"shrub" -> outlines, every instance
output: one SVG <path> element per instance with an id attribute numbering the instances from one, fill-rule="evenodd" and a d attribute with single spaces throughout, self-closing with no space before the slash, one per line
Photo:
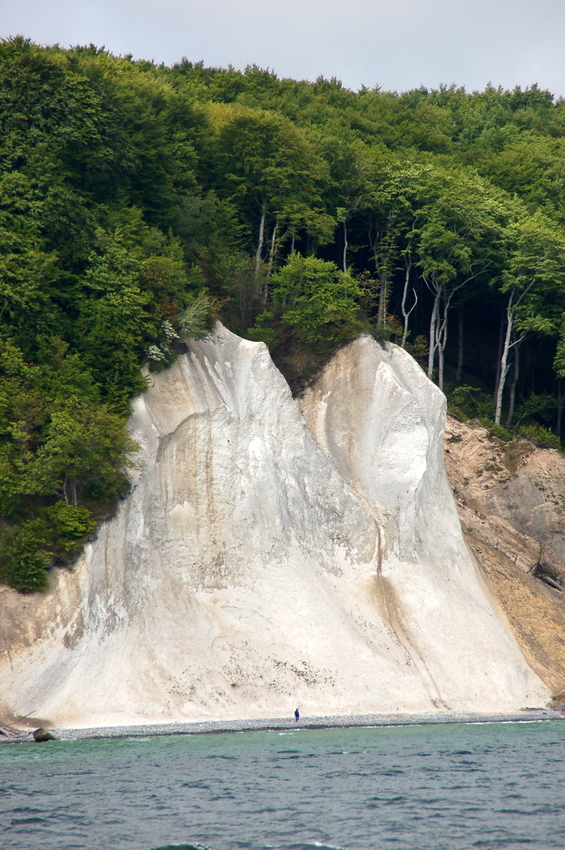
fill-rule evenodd
<path id="1" fill-rule="evenodd" d="M 482 392 L 479 388 L 468 385 L 460 385 L 451 391 L 448 395 L 448 412 L 458 417 L 464 421 L 470 419 L 488 417 L 492 414 L 492 400 Z"/>
<path id="2" fill-rule="evenodd" d="M 540 447 L 551 448 L 562 450 L 561 440 L 553 432 L 537 423 L 529 423 L 531 424 L 521 425 L 518 429 L 519 434 L 529 439 Z"/>
<path id="3" fill-rule="evenodd" d="M 77 544 L 81 542 L 89 534 L 94 530 L 95 524 L 88 510 L 82 507 L 78 507 L 60 501 L 44 511 L 51 522 L 54 548 L 57 551 L 70 552 L 77 548 Z"/>
<path id="4" fill-rule="evenodd" d="M 41 520 L 32 520 L 3 533 L 0 545 L 0 579 L 21 593 L 30 593 L 46 589 L 48 585 L 48 576 L 47 569 L 51 559 L 48 550 L 48 543 L 49 531 L 45 522 Z"/>

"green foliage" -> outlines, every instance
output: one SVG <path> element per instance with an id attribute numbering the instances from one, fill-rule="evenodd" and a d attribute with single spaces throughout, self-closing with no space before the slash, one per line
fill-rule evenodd
<path id="1" fill-rule="evenodd" d="M 451 390 L 447 395 L 448 403 L 448 412 L 456 416 L 464 421 L 471 419 L 485 419 L 492 418 L 492 399 L 478 388 L 468 385 L 459 385 Z"/>
<path id="2" fill-rule="evenodd" d="M 161 333 L 157 344 L 150 345 L 146 352 L 147 359 L 152 370 L 158 371 L 164 367 L 169 367 L 176 360 L 175 342 L 179 337 L 172 325 L 168 320 L 164 320 L 162 324 Z"/>
<path id="3" fill-rule="evenodd" d="M 518 435 L 526 437 L 539 446 L 555 448 L 561 450 L 561 440 L 549 429 L 536 421 L 536 417 L 547 418 L 556 405 L 556 399 L 549 394 L 532 395 L 516 409 L 514 428 L 503 427 L 494 423 L 492 415 L 492 399 L 485 393 L 478 388 L 467 385 L 461 385 L 454 388 L 448 395 L 448 412 L 465 421 L 472 419 L 477 419 L 494 435 L 506 442 L 513 440 Z"/>
<path id="4" fill-rule="evenodd" d="M 531 394 L 516 410 L 514 416 L 514 427 L 518 428 L 524 420 L 539 418 L 546 421 L 551 420 L 551 415 L 556 407 L 557 402 L 554 396 L 548 393 L 542 393 L 540 394 Z"/>
<path id="5" fill-rule="evenodd" d="M 274 350 L 278 342 L 278 338 L 276 328 L 276 318 L 272 312 L 265 310 L 257 316 L 254 326 L 248 329 L 247 336 L 251 340 L 264 342 L 270 350 Z"/>
<path id="6" fill-rule="evenodd" d="M 50 558 L 46 551 L 49 535 L 46 525 L 41 519 L 29 521 L 14 529 L 0 533 L 0 579 L 22 593 L 30 593 L 43 590 L 48 586 L 48 577 L 47 568 L 50 562 Z"/>
<path id="7" fill-rule="evenodd" d="M 517 430 L 520 435 L 526 437 L 539 446 L 545 448 L 553 448 L 561 451 L 563 447 L 561 441 L 558 436 L 548 429 L 537 423 L 521 424 Z"/>
<path id="8" fill-rule="evenodd" d="M 202 291 L 192 300 L 180 316 L 178 320 L 178 325 L 181 336 L 187 339 L 199 340 L 204 339 L 209 335 L 213 308 L 213 303 L 206 293 Z"/>
<path id="9" fill-rule="evenodd" d="M 76 556 L 85 537 L 93 531 L 96 526 L 87 508 L 71 506 L 63 502 L 59 502 L 42 511 L 41 516 L 33 520 L 28 520 L 0 532 L 0 579 L 22 593 L 29 593 L 45 589 L 48 585 L 48 568 L 56 560 L 63 562 Z"/>
<path id="10" fill-rule="evenodd" d="M 557 321 L 558 327 L 558 335 L 555 354 L 553 362 L 553 367 L 557 375 L 561 378 L 565 377 L 565 312 L 563 312 Z"/>
<path id="11" fill-rule="evenodd" d="M 489 432 L 504 442 L 511 442 L 514 438 L 514 433 L 505 427 L 495 423 L 491 416 L 482 416 L 479 421 Z"/>
<path id="12" fill-rule="evenodd" d="M 362 294 L 361 289 L 351 274 L 342 271 L 333 263 L 295 253 L 273 278 L 273 299 L 280 310 L 282 321 L 295 328 L 300 338 L 314 346 L 319 352 L 355 337 L 361 330 L 358 301 Z"/>
<path id="13" fill-rule="evenodd" d="M 81 496 L 98 501 L 108 502 L 127 492 L 130 486 L 124 470 L 134 466 L 128 455 L 139 448 L 129 436 L 123 419 L 102 405 L 94 408 L 76 398 L 70 398 L 53 413 L 45 429 L 46 440 L 39 450 L 32 467 L 32 475 L 39 484 L 41 493 L 55 495 L 76 507 Z"/>
<path id="14" fill-rule="evenodd" d="M 94 531 L 95 525 L 90 513 L 86 508 L 72 505 L 60 501 L 46 509 L 44 513 L 51 525 L 52 531 L 52 540 L 55 551 L 69 552 L 76 549 L 77 543 L 81 542 L 88 535 Z"/>
<path id="15" fill-rule="evenodd" d="M 427 362 L 429 350 L 427 339 L 424 335 L 419 335 L 406 347 L 412 355 L 422 366 Z"/>
<path id="16" fill-rule="evenodd" d="M 451 387 L 463 368 L 463 378 L 450 394 L 450 410 L 493 426 L 492 417 L 511 419 L 516 429 L 558 427 L 557 382 L 565 376 L 565 103 L 535 86 L 507 91 L 490 87 L 470 95 L 457 87 L 421 88 L 400 94 L 364 89 L 349 92 L 337 79 L 295 82 L 251 66 L 243 72 L 184 61 L 171 68 L 114 56 L 96 48 L 43 48 L 19 37 L 0 42 L 0 529 L 0 579 L 28 591 L 45 584 L 47 563 L 70 562 L 91 530 L 91 516 L 100 517 L 127 488 L 128 455 L 133 449 L 125 426 L 132 396 L 145 390 L 144 362 L 154 369 L 168 368 L 180 348 L 178 337 L 205 339 L 216 316 L 238 333 L 266 342 L 295 390 L 304 387 L 337 346 L 365 330 L 400 342 Z M 462 337 L 458 356 L 454 316 L 461 319 Z"/>
<path id="17" fill-rule="evenodd" d="M 102 515 L 113 500 L 128 491 L 129 453 L 135 448 L 125 428 L 131 397 L 147 388 L 140 366 L 149 346 L 172 346 L 175 322 L 194 296 L 185 270 L 182 245 L 169 233 L 179 205 L 174 191 L 194 191 L 195 143 L 202 120 L 153 69 L 108 56 L 104 51 L 44 49 L 20 38 L 0 43 L 0 382 L 0 516 L 4 528 L 0 557 L 1 579 L 26 592 L 46 585 L 46 563 L 72 558 L 93 527 L 90 515 Z M 169 133 L 173 116 L 183 124 Z"/>
<path id="18" fill-rule="evenodd" d="M 322 207 L 318 184 L 327 175 L 327 166 L 303 132 L 284 116 L 263 110 L 242 109 L 225 112 L 219 116 L 218 125 L 216 170 L 218 186 L 229 193 L 229 198 L 250 216 L 255 223 L 267 214 L 275 219 L 277 228 L 285 227 L 286 238 L 304 229 L 320 241 L 327 240 L 331 233 L 331 220 Z M 260 232 L 256 237 L 261 240 Z"/>

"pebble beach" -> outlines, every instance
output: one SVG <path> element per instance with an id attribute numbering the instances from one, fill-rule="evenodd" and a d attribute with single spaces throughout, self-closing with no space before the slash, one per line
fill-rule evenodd
<path id="1" fill-rule="evenodd" d="M 91 728 L 48 728 L 56 740 L 110 739 L 115 738 L 143 738 L 153 736 L 162 736 L 229 733 L 252 731 L 345 728 L 470 723 L 498 723 L 535 722 L 553 720 L 565 720 L 565 715 L 551 709 L 533 708 L 505 714 L 486 714 L 455 712 L 414 715 L 397 713 L 391 714 L 347 715 L 301 717 L 298 722 L 292 717 L 210 721 L 183 723 L 146 724 L 122 726 L 106 726 Z M 0 725 L 0 743 L 33 741 L 32 729 L 26 730 Z"/>

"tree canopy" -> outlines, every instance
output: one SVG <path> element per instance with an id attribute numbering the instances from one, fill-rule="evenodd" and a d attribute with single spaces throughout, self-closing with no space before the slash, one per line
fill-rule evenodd
<path id="1" fill-rule="evenodd" d="M 27 593 L 45 586 L 50 567 L 72 562 L 82 542 L 126 491 L 132 446 L 126 427 L 131 398 L 146 389 L 146 369 L 167 368 L 188 336 L 203 337 L 214 314 L 236 333 L 265 342 L 297 392 L 336 348 L 362 331 L 406 346 L 448 394 L 481 396 L 483 414 L 506 428 L 530 429 L 559 445 L 565 362 L 565 102 L 536 87 L 468 93 L 452 86 L 401 93 L 345 89 L 338 80 L 293 81 L 253 66 L 243 70 L 211 68 L 185 60 L 170 68 L 112 55 L 95 47 L 42 47 L 20 37 L 0 42 L 0 579 Z"/>

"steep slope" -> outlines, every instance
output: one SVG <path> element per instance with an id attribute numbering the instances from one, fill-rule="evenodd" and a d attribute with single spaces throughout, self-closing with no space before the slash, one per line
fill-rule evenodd
<path id="1" fill-rule="evenodd" d="M 510 666 L 506 672 L 511 676 L 511 663 L 491 608 L 486 602 L 483 584 L 464 540 L 443 462 L 442 436 L 445 419 L 443 395 L 408 355 L 397 346 L 380 346 L 366 336 L 337 354 L 299 404 L 308 424 L 317 441 L 364 505 L 374 506 L 378 499 L 393 516 L 396 533 L 376 574 L 376 593 L 382 614 L 409 655 L 435 706 L 451 708 L 464 693 L 468 701 L 481 700 L 481 680 L 493 662 L 492 641 L 496 641 Z M 497 683 L 493 678 L 491 701 L 502 699 L 507 686 L 503 676 Z"/>
<path id="2" fill-rule="evenodd" d="M 151 389 L 136 401 L 131 426 L 143 462 L 133 489 L 114 519 L 104 525 L 72 572 L 57 571 L 49 591 L 26 599 L 5 588 L 0 595 L 0 687 L 6 716 L 34 715 L 61 724 L 81 726 L 169 720 L 277 716 L 291 713 L 297 703 L 305 714 L 358 713 L 399 710 L 417 712 L 433 709 L 506 710 L 547 701 L 547 690 L 526 664 L 508 630 L 496 612 L 463 541 L 442 465 L 443 397 L 406 353 L 364 337 L 339 352 L 301 404 L 313 436 L 263 345 L 242 340 L 219 326 L 211 340 L 191 344 L 170 370 L 154 377 Z"/>
<path id="3" fill-rule="evenodd" d="M 524 654 L 533 668 L 556 696 L 565 692 L 565 522 L 565 458 L 553 449 L 543 449 L 522 438 L 505 445 L 478 423 L 464 423 L 449 416 L 445 433 L 445 457 L 447 473 L 455 495 L 458 512 L 467 538 Z"/>

